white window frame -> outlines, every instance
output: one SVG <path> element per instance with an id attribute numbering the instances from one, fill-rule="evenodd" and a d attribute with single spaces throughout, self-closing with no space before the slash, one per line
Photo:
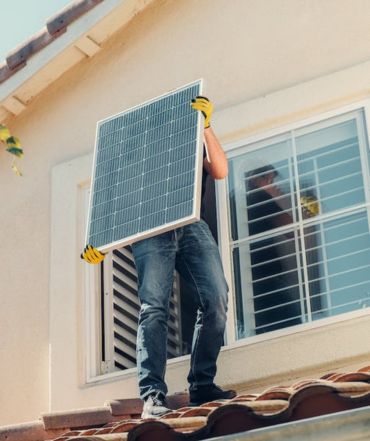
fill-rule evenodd
<path id="1" fill-rule="evenodd" d="M 259 335 L 236 339 L 236 323 L 235 292 L 233 272 L 231 240 L 230 235 L 230 224 L 228 204 L 228 186 L 227 179 L 216 182 L 216 195 L 219 243 L 220 251 L 226 277 L 229 284 L 229 304 L 227 324 L 227 344 L 231 347 L 238 347 L 245 344 L 253 344 L 262 341 L 267 341 L 280 336 L 289 335 L 310 329 L 320 328 L 332 323 L 340 323 L 350 319 L 370 314 L 370 308 L 350 312 L 282 329 Z M 370 98 L 352 104 L 339 107 L 333 110 L 317 114 L 314 116 L 256 134 L 227 144 L 223 146 L 227 157 L 230 158 L 237 155 L 241 146 L 246 152 L 253 144 L 296 130 L 334 118 L 353 111 L 363 111 L 367 137 L 365 141 L 370 149 Z M 362 153 L 361 161 L 364 180 L 364 187 L 366 194 L 366 199 L 370 201 L 370 176 L 369 171 L 365 166 L 365 160 Z M 363 204 L 368 210 L 370 218 L 370 202 Z"/>

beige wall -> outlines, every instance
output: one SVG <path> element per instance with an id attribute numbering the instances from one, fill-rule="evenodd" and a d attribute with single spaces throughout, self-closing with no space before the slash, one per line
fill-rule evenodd
<path id="1" fill-rule="evenodd" d="M 369 61 L 370 55 L 368 18 L 370 13 L 370 2 L 363 0 L 158 0 L 112 38 L 96 56 L 82 62 L 39 96 L 10 126 L 23 141 L 26 155 L 20 164 L 25 176 L 17 179 L 10 171 L 11 157 L 0 151 L 0 185 L 2 197 L 0 223 L 1 240 L 0 333 L 0 425 L 37 418 L 44 411 L 100 405 L 107 399 L 136 394 L 136 381 L 132 374 L 126 383 L 120 380 L 93 387 L 79 388 L 83 377 L 83 298 L 81 290 L 82 268 L 77 256 L 81 238 L 73 214 L 77 215 L 79 203 L 76 186 L 88 180 L 89 156 L 93 150 L 96 121 L 200 77 L 206 80 L 206 92 L 216 104 L 215 128 L 226 142 L 367 96 L 370 89 Z M 67 212 L 54 208 L 53 225 L 51 220 L 52 170 L 54 179 L 66 179 L 65 192 L 60 202 Z M 172 389 L 185 386 L 176 376 L 183 373 L 178 368 L 169 381 Z M 358 66 L 331 76 L 324 76 L 358 64 Z M 49 355 L 51 359 L 51 391 L 49 387 Z M 220 367 L 221 380 L 232 381 L 223 372 Z M 50 307 L 55 321 L 49 321 Z M 356 343 L 356 329 L 350 343 Z M 359 358 L 362 349 L 353 351 Z M 246 373 L 246 381 L 253 377 Z M 80 166 L 77 157 L 82 157 Z"/>

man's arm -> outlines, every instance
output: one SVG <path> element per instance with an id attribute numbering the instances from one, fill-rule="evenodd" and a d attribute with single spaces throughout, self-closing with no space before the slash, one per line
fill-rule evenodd
<path id="1" fill-rule="evenodd" d="M 207 156 L 203 162 L 204 167 L 209 174 L 215 179 L 224 179 L 228 174 L 228 164 L 226 156 L 218 140 L 211 127 L 209 127 L 204 129 L 205 142 L 208 153 L 209 162 Z"/>

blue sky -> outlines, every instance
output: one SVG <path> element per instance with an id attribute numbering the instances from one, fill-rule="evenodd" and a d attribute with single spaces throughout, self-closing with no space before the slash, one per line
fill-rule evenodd
<path id="1" fill-rule="evenodd" d="M 42 28 L 45 24 L 47 19 L 68 4 L 73 0 L 0 0 L 1 14 L 0 41 L 0 65 L 3 62 L 7 53 Z"/>

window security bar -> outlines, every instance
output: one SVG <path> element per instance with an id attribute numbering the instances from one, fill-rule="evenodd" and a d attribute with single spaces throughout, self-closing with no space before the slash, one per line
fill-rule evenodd
<path id="1" fill-rule="evenodd" d="M 361 233 L 356 235 L 355 235 L 341 239 L 329 241 L 326 241 L 326 246 L 331 246 L 351 240 L 361 237 L 365 236 L 365 237 L 369 236 L 365 233 Z M 343 226 L 348 225 L 356 222 L 349 222 L 345 224 L 336 225 L 335 227 L 327 227 L 325 228 L 326 232 L 330 229 L 336 228 L 340 228 Z M 318 233 L 314 232 L 310 232 L 312 233 L 307 233 L 305 234 L 305 238 L 316 235 Z M 322 245 L 317 246 L 319 247 L 305 248 L 308 250 L 313 250 L 322 247 Z M 320 226 L 320 223 L 316 225 Z"/>
<path id="2" fill-rule="evenodd" d="M 369 289 L 370 287 L 370 281 L 363 281 L 354 284 L 348 285 L 328 291 L 323 291 L 316 294 L 313 294 L 309 297 L 312 299 L 322 296 L 326 296 L 340 291 L 347 290 L 364 285 L 369 285 Z"/>
<path id="3" fill-rule="evenodd" d="M 319 203 L 323 203 L 326 201 L 346 195 L 358 191 L 363 191 L 363 186 L 359 186 L 352 189 L 344 191 L 339 193 L 339 192 L 334 195 L 325 197 L 317 200 Z M 261 207 L 270 203 L 270 201 L 265 201 L 248 206 L 248 207 L 244 208 L 247 210 L 252 208 Z M 251 224 L 255 222 L 261 222 L 261 220 L 273 217 L 277 215 L 277 213 L 272 213 L 272 214 L 259 218 L 247 222 Z M 345 176 L 325 183 L 320 185 L 320 188 L 332 182 L 339 181 L 343 182 L 343 179 L 345 179 L 349 176 Z M 282 195 L 273 199 L 274 201 L 282 199 L 286 199 L 288 195 Z M 292 213 L 292 208 L 291 208 L 280 211 L 279 214 L 284 213 Z M 360 173 L 355 173 L 352 175 L 360 175 Z M 251 193 L 247 192 L 246 195 Z M 316 186 L 311 188 L 317 188 Z M 307 188 L 303 189 L 307 191 Z"/>
<path id="4" fill-rule="evenodd" d="M 329 263 L 330 262 L 341 259 L 361 253 L 361 252 L 370 251 L 370 247 L 366 247 L 368 248 L 362 248 L 351 253 L 343 254 L 342 255 L 330 258 L 323 259 L 321 260 L 317 260 L 313 263 L 308 263 L 307 266 L 308 268 L 313 265 L 322 264 L 325 262 Z M 312 251 L 314 251 L 321 250 L 325 248 L 326 249 L 329 247 L 325 246 L 321 246 L 323 245 L 314 248 L 306 249 L 306 253 L 308 254 Z M 334 243 L 345 242 L 344 240 L 336 242 Z M 347 239 L 345 239 L 349 241 L 354 238 L 350 237 L 352 238 Z M 355 237 L 363 236 L 364 235 L 359 235 Z M 300 256 L 302 254 L 301 250 L 300 252 Z"/>
<path id="5" fill-rule="evenodd" d="M 309 283 L 313 282 L 317 282 L 325 280 L 328 280 L 329 282 L 330 278 L 331 278 L 339 276 L 346 274 L 353 273 L 353 272 L 368 268 L 370 268 L 370 265 L 365 265 L 351 269 L 343 271 L 340 271 L 336 273 L 332 273 L 328 275 L 325 277 L 323 277 L 312 279 L 309 280 Z"/>
<path id="6" fill-rule="evenodd" d="M 330 226 L 326 226 L 326 231 L 329 231 L 336 228 L 341 228 L 341 227 L 350 225 L 355 223 L 359 223 L 363 220 L 361 219 L 349 219 L 351 220 L 346 220 L 344 223 L 343 221 L 339 224 Z"/>
<path id="7" fill-rule="evenodd" d="M 323 225 L 323 223 L 337 220 L 346 215 L 354 215 L 362 213 L 364 209 L 370 209 L 370 202 L 368 203 L 360 204 L 356 204 L 350 207 L 332 211 L 328 213 L 323 214 L 311 218 L 303 219 L 302 222 L 304 229 L 317 225 Z M 267 233 L 265 232 L 259 233 L 252 236 L 248 236 L 235 240 L 230 240 L 230 245 L 231 249 L 243 246 L 252 241 L 264 240 L 263 239 L 285 234 L 288 232 L 298 231 L 299 224 L 296 222 L 294 223 L 275 228 Z M 325 224 L 325 230 L 328 231 L 331 229 L 338 228 L 347 224 L 347 223 L 341 223 L 340 225 L 326 226 Z M 348 224 L 361 221 L 361 220 L 356 219 L 351 221 L 348 221 Z M 247 225 L 247 221 L 240 221 L 240 224 Z M 307 237 L 307 233 L 303 236 Z"/>
<path id="8" fill-rule="evenodd" d="M 349 273 L 370 267 L 370 265 L 363 265 L 358 267 L 350 269 L 337 272 L 331 272 L 328 276 L 309 279 L 309 283 L 321 281 L 329 278 L 329 279 L 336 276 L 345 274 Z M 293 269 L 286 271 L 273 274 L 265 277 L 253 279 L 253 283 L 264 281 L 275 278 L 278 276 L 286 275 L 297 271 L 297 268 L 293 268 Z M 346 257 L 352 255 L 359 254 L 358 252 L 354 252 L 347 255 L 337 257 L 329 260 L 330 261 Z M 308 268 L 319 265 L 323 263 L 323 261 L 319 261 L 312 264 L 307 265 Z M 368 248 L 360 251 L 362 252 L 370 249 Z M 260 265 L 266 264 L 268 262 L 264 262 Z"/>
<path id="9" fill-rule="evenodd" d="M 264 236 L 266 237 L 259 239 L 261 240 L 254 240 L 254 237 L 250 239 L 249 238 L 244 242 L 244 246 L 247 243 L 253 244 L 254 247 L 256 245 L 260 243 L 265 242 L 265 239 L 281 239 L 284 235 L 284 240 L 280 240 L 275 243 L 281 245 L 282 245 L 295 242 L 294 238 L 291 238 L 287 237 L 287 233 L 293 234 L 297 231 L 296 230 L 292 230 L 290 224 L 290 230 L 286 229 L 283 233 L 277 233 L 272 236 Z M 250 252 L 252 254 L 256 252 L 257 252 L 271 248 L 271 244 L 267 245 L 265 245 L 260 247 L 251 249 Z"/>
<path id="10" fill-rule="evenodd" d="M 345 141 L 342 146 L 336 146 L 335 149 L 324 152 L 318 153 L 316 152 L 314 157 L 310 156 L 306 158 L 298 158 L 298 163 L 299 165 L 313 160 L 314 159 L 316 160 L 326 158 L 324 157 L 329 157 L 334 154 L 340 156 L 345 150 L 349 150 L 354 147 L 358 147 L 358 141 L 356 138 L 354 141 L 350 140 L 348 140 L 349 142 Z"/>
<path id="11" fill-rule="evenodd" d="M 343 181 L 344 180 L 352 178 L 357 176 L 361 176 L 362 178 L 362 174 L 359 170 L 359 172 L 355 172 L 329 180 L 324 182 L 320 183 L 320 190 L 324 187 L 333 183 L 342 183 Z M 304 191 L 313 191 L 317 190 L 317 185 L 311 185 L 303 188 Z"/>
<path id="12" fill-rule="evenodd" d="M 322 291 L 316 294 L 311 294 L 310 297 L 311 301 L 315 299 L 322 298 L 328 295 L 334 296 L 332 295 L 338 292 L 365 285 L 370 285 L 370 281 L 364 281 L 366 282 L 361 282 L 344 286 L 344 287 L 339 288 L 328 291 Z M 295 300 L 281 303 L 277 305 L 255 311 L 256 316 L 257 315 L 268 311 L 277 310 L 282 307 L 300 302 L 300 298 Z M 291 290 L 291 288 L 299 287 L 297 283 L 296 285 L 286 286 L 278 290 L 268 292 L 254 296 L 255 299 L 258 299 Z M 343 303 L 332 308 L 348 307 L 347 306 L 361 302 L 368 302 L 367 306 L 370 306 L 369 293 L 366 296 L 356 299 L 356 301 Z M 364 266 L 343 272 L 337 274 L 342 274 L 357 270 L 366 268 L 370 268 L 370 265 L 366 265 Z M 331 308 L 325 308 L 323 307 L 314 311 L 315 313 L 328 311 Z M 324 280 L 324 278 L 318 279 L 309 280 L 310 285 L 315 282 L 319 280 Z M 332 278 L 335 274 L 333 274 L 328 277 Z M 253 282 L 257 282 L 257 280 Z"/>
<path id="13" fill-rule="evenodd" d="M 262 330 L 265 328 L 269 328 L 273 327 L 277 325 L 284 324 L 292 321 L 293 320 L 297 320 L 295 321 L 301 320 L 301 322 L 306 322 L 305 317 L 303 317 L 300 315 L 295 315 L 297 316 L 290 317 L 286 319 L 279 320 L 273 321 L 270 323 L 263 325 L 259 325 L 255 327 L 256 331 Z"/>
<path id="14" fill-rule="evenodd" d="M 325 262 L 330 263 L 344 259 L 348 257 L 355 256 L 359 254 L 363 253 L 367 251 L 370 251 L 370 247 L 366 248 L 363 248 L 350 253 L 344 254 L 343 255 L 330 258 L 326 258 Z M 308 264 L 307 266 L 309 267 L 312 265 L 322 264 L 325 261 L 321 260 L 323 261 L 318 261 L 312 264 Z M 340 271 L 337 273 L 330 273 L 333 275 L 339 274 L 343 274 L 346 272 L 344 271 Z M 360 268 L 362 267 L 357 267 Z"/>
<path id="15" fill-rule="evenodd" d="M 262 222 L 260 221 L 276 217 L 277 215 L 277 213 L 272 213 L 274 214 L 267 215 L 263 217 L 252 220 L 247 222 L 248 225 L 250 225 L 257 222 Z M 286 209 L 279 212 L 279 214 L 285 213 L 290 214 L 292 213 L 292 209 L 290 208 L 288 209 Z M 248 207 L 250 208 L 254 207 L 258 205 L 261 206 L 267 204 L 267 202 L 264 202 L 264 203 L 252 205 Z M 290 227 L 291 229 L 291 224 Z M 247 208 L 246 209 L 247 211 Z"/>
<path id="16" fill-rule="evenodd" d="M 297 284 L 288 285 L 278 289 L 269 291 L 265 293 L 254 295 L 254 299 L 257 299 L 265 297 L 269 295 L 281 293 L 281 292 L 293 290 L 295 288 L 299 288 L 299 283 L 295 283 Z"/>
<path id="17" fill-rule="evenodd" d="M 254 279 L 253 282 L 254 283 L 271 280 L 272 279 L 276 278 L 277 276 L 281 276 L 290 274 L 294 274 L 297 270 L 298 269 L 294 268 L 290 270 L 277 273 L 265 277 L 259 278 Z"/>
<path id="18" fill-rule="evenodd" d="M 338 193 L 332 196 L 330 196 L 320 199 L 322 200 L 318 201 L 324 203 L 322 202 L 326 201 L 346 195 L 353 193 L 360 190 L 361 191 L 363 191 L 363 186 L 359 186 L 361 187 L 355 187 L 355 188 Z"/>
<path id="19" fill-rule="evenodd" d="M 346 312 L 354 309 L 352 308 L 348 308 L 355 305 L 362 304 L 361 308 L 369 307 L 370 305 L 370 300 L 369 296 L 368 296 L 361 299 L 357 299 L 340 305 L 332 306 L 330 308 L 326 308 L 313 312 L 316 314 L 329 313 L 328 316 L 335 315 L 336 315 L 336 313 L 332 313 L 336 310 L 345 308 Z"/>
<path id="20" fill-rule="evenodd" d="M 267 260 L 260 263 L 256 263 L 252 264 L 251 265 L 252 270 L 254 268 L 260 267 L 267 264 L 275 262 L 278 262 L 284 259 L 285 259 L 297 256 L 296 255 L 295 251 L 294 253 L 287 254 L 282 257 L 279 257 L 272 259 Z M 255 250 L 252 251 L 255 252 Z"/>
<path id="21" fill-rule="evenodd" d="M 267 308 L 263 309 L 259 309 L 258 311 L 255 311 L 255 315 L 256 315 L 270 311 L 283 308 L 285 306 L 292 305 L 298 303 L 300 303 L 300 299 L 296 299 L 298 300 L 294 300 L 283 303 L 281 303 L 272 307 Z M 301 315 L 297 316 L 295 317 L 301 317 L 299 316 Z"/>

